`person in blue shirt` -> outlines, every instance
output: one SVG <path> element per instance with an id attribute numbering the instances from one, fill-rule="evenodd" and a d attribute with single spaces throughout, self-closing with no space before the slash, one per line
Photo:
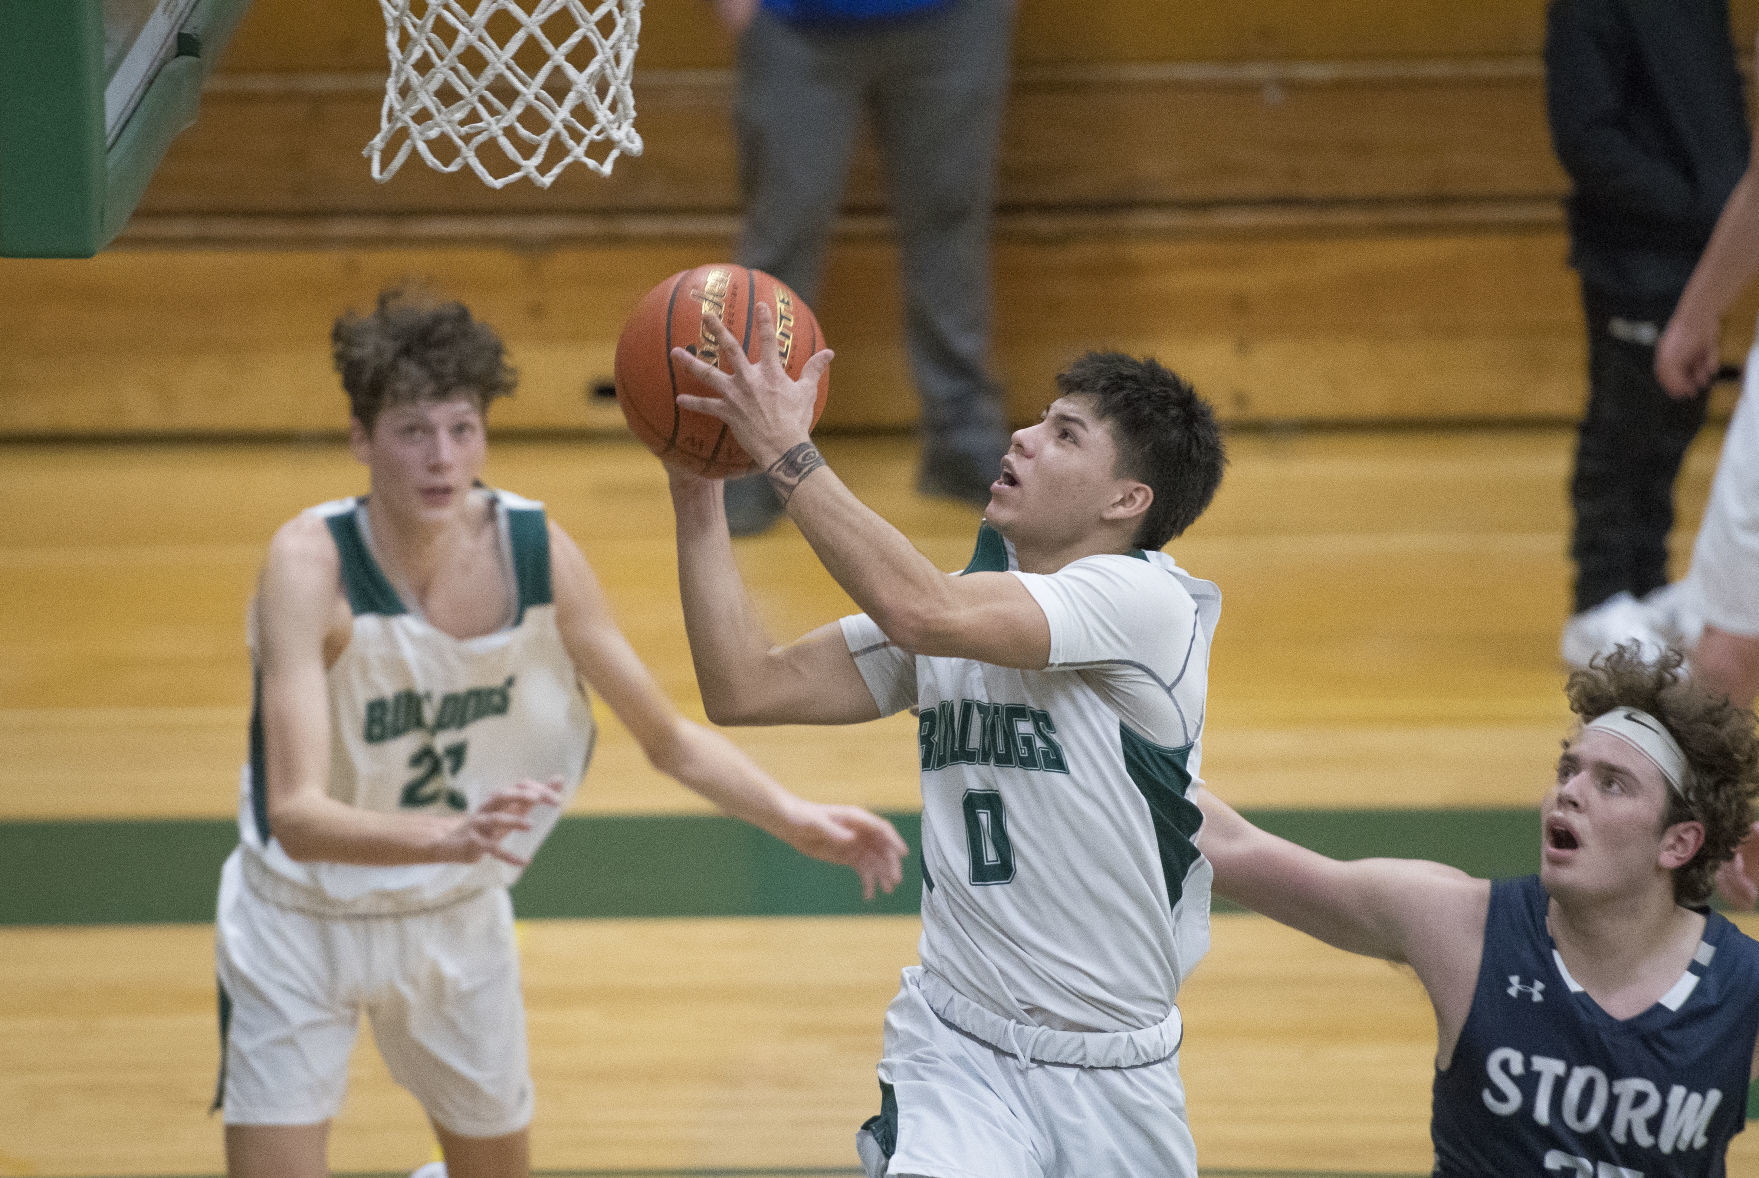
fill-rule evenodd
<path id="1" fill-rule="evenodd" d="M 1686 679 L 1677 650 L 1648 662 L 1628 643 L 1571 676 L 1566 692 L 1580 724 L 1568 738 L 1540 807 L 1542 864 L 1536 876 L 1488 882 L 1432 861 L 1389 859 L 1338 862 L 1262 831 L 1203 789 L 1198 847 L 1213 865 L 1215 892 L 1343 949 L 1410 965 L 1430 996 L 1438 1027 L 1431 1128 L 1438 1178 L 1508 1178 L 1509 1174 L 1722 1176 L 1729 1142 L 1741 1130 L 1759 1033 L 1759 945 L 1706 906 L 1717 867 L 1731 856 L 1751 823 L 1759 760 L 1754 714 Z"/>
<path id="2" fill-rule="evenodd" d="M 1002 392 L 988 365 L 992 314 L 991 223 L 1015 9 L 1015 0 L 715 0 L 720 22 L 738 39 L 733 117 L 744 213 L 735 261 L 772 274 L 813 305 L 819 293 L 827 245 L 862 122 L 872 126 L 899 248 L 906 352 L 920 407 L 918 490 L 983 507 L 1009 441 Z M 736 536 L 761 532 L 781 516 L 781 505 L 762 472 L 728 481 L 725 492 L 730 527 Z"/>

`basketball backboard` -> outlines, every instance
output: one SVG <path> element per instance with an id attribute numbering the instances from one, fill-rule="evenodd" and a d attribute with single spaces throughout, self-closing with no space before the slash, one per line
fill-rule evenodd
<path id="1" fill-rule="evenodd" d="M 0 40 L 0 255 L 15 257 L 88 257 L 100 251 L 123 229 L 172 139 L 195 119 L 202 82 L 251 0 L 0 0 L 7 32 Z"/>

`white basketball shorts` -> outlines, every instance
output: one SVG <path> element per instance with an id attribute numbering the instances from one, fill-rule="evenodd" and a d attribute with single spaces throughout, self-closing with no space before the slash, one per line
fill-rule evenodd
<path id="1" fill-rule="evenodd" d="M 325 1122 L 339 1113 L 346 1089 L 347 1065 L 362 1011 L 393 1077 L 414 1095 L 437 1124 L 460 1137 L 497 1137 L 528 1126 L 534 1106 L 510 898 L 504 888 L 490 888 L 436 910 L 398 916 L 328 917 L 287 909 L 260 898 L 247 886 L 236 851 L 223 868 L 216 928 L 223 1050 L 218 1101 L 228 1125 L 299 1125 Z"/>
<path id="2" fill-rule="evenodd" d="M 1732 634 L 1759 638 L 1759 347 L 1748 356 L 1742 392 L 1731 418 L 1696 541 L 1687 580 L 1690 601 L 1697 606 L 1707 623 Z"/>
<path id="3" fill-rule="evenodd" d="M 882 1111 L 857 1134 L 857 1148 L 869 1178 L 1169 1178 L 1197 1178 L 1195 1148 L 1186 1117 L 1185 1098 L 1175 1052 L 1155 1062 L 1123 1067 L 1092 1067 L 1027 1061 L 992 1046 L 940 1018 L 921 993 L 918 967 L 910 968 L 886 1015 L 883 1058 L 879 1066 Z"/>

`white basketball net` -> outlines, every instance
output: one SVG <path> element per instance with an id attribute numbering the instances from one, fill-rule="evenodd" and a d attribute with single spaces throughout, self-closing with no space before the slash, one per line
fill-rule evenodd
<path id="1" fill-rule="evenodd" d="M 484 182 L 496 190 L 524 177 L 545 189 L 569 164 L 580 163 L 607 176 L 618 154 L 640 155 L 643 141 L 633 127 L 635 112 L 631 81 L 643 0 L 381 0 L 390 65 L 379 132 L 362 154 L 370 156 L 375 181 L 388 181 L 414 149 L 430 167 L 449 174 L 466 165 Z"/>

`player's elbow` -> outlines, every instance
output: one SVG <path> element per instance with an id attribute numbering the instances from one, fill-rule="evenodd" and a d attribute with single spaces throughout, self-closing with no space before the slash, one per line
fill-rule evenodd
<path id="1" fill-rule="evenodd" d="M 728 701 L 718 698 L 712 698 L 705 692 L 702 696 L 705 715 L 710 723 L 719 726 L 727 726 L 737 723 L 737 710 L 729 705 Z"/>
<path id="2" fill-rule="evenodd" d="M 765 702 L 786 692 L 785 668 L 776 651 L 772 650 L 759 657 L 733 664 L 707 665 L 699 660 L 697 666 L 698 687 L 706 718 L 717 726 L 743 726 L 766 723 L 772 708 Z"/>
<path id="3" fill-rule="evenodd" d="M 706 677 L 699 673 L 698 678 L 699 693 L 707 719 L 713 724 L 722 725 L 737 723 L 735 717 L 739 710 L 737 701 L 739 693 L 729 685 Z"/>
<path id="4" fill-rule="evenodd" d="M 748 698 L 736 693 L 718 693 L 712 697 L 706 691 L 703 695 L 705 715 L 711 723 L 721 727 L 746 726 L 761 723 L 762 717 L 759 711 L 748 702 Z"/>
<path id="5" fill-rule="evenodd" d="M 297 862 L 312 862 L 322 858 L 320 841 L 305 818 L 304 810 L 295 803 L 271 804 L 268 809 L 269 828 L 280 847 L 289 858 Z"/>
<path id="6" fill-rule="evenodd" d="M 891 603 L 881 610 L 870 613 L 871 618 L 894 645 L 916 654 L 926 655 L 951 654 L 960 629 L 956 620 L 939 602 L 907 599 Z"/>

